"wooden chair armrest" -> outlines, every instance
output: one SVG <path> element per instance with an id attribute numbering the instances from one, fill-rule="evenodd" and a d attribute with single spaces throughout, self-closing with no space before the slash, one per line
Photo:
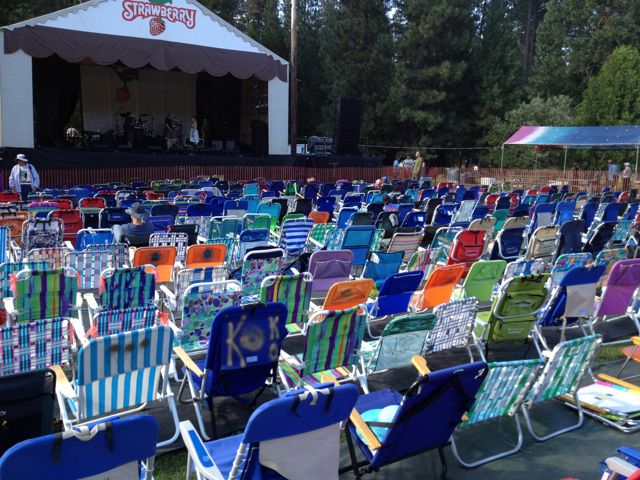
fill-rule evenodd
<path id="1" fill-rule="evenodd" d="M 349 418 L 351 422 L 362 436 L 363 440 L 372 451 L 377 450 L 381 448 L 381 443 L 373 432 L 356 409 L 353 409 L 351 413 Z"/>
<path id="2" fill-rule="evenodd" d="M 182 347 L 174 347 L 173 351 L 183 363 L 185 367 L 196 375 L 201 378 L 204 376 L 204 372 L 200 369 L 192 359 Z"/>
<path id="3" fill-rule="evenodd" d="M 640 393 L 640 386 L 630 383 L 612 376 L 607 374 L 597 374 L 598 378 L 611 383 L 617 385 L 628 388 L 635 393 Z"/>
<path id="4" fill-rule="evenodd" d="M 54 365 L 49 368 L 54 372 L 56 379 L 56 391 L 60 393 L 65 397 L 71 399 L 76 398 L 76 393 L 60 365 Z"/>
<path id="5" fill-rule="evenodd" d="M 640 346 L 640 336 L 633 336 L 631 339 L 634 345 Z"/>
<path id="6" fill-rule="evenodd" d="M 419 355 L 414 355 L 411 360 L 412 364 L 418 371 L 420 375 L 425 375 L 432 372 L 431 371 L 427 366 L 427 362 L 425 358 Z"/>

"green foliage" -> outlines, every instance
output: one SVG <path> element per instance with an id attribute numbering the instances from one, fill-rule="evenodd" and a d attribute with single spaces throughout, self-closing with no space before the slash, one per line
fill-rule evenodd
<path id="1" fill-rule="evenodd" d="M 617 47 L 606 61 L 598 74 L 590 79 L 584 92 L 583 99 L 578 109 L 578 120 L 585 125 L 614 125 L 637 124 L 640 120 L 640 52 L 635 48 L 627 46 Z"/>
<path id="2" fill-rule="evenodd" d="M 485 145 L 490 146 L 499 146 L 511 136 L 520 126 L 527 125 L 535 126 L 542 125 L 566 126 L 575 124 L 575 113 L 572 100 L 566 96 L 556 96 L 545 99 L 536 96 L 528 102 L 524 102 L 506 114 L 504 119 L 495 118 L 491 129 L 485 138 Z M 536 165 L 541 168 L 548 166 L 558 166 L 564 154 L 560 151 L 553 150 L 540 153 L 536 153 L 534 147 L 530 146 L 505 146 L 504 165 L 512 167 L 529 167 Z M 495 166 L 500 166 L 501 152 L 499 148 L 495 148 L 483 158 L 483 163 Z"/>

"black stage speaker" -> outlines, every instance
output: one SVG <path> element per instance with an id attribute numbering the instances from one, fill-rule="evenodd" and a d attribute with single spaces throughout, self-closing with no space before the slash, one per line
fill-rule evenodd
<path id="1" fill-rule="evenodd" d="M 341 98 L 336 101 L 336 108 L 334 134 L 334 153 L 345 155 L 354 155 L 359 154 L 358 147 L 360 133 L 362 109 L 361 101 L 356 99 Z"/>

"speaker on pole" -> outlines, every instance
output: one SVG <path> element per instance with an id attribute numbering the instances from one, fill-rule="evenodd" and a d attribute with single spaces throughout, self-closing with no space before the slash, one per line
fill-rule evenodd
<path id="1" fill-rule="evenodd" d="M 361 101 L 356 99 L 339 98 L 336 103 L 336 108 L 334 134 L 334 153 L 345 155 L 355 155 L 359 154 L 358 146 L 360 135 L 362 108 Z"/>

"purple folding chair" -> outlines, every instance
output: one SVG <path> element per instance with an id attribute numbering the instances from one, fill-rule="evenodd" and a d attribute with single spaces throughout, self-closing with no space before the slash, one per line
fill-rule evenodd
<path id="1" fill-rule="evenodd" d="M 613 265 L 606 282 L 606 287 L 595 313 L 596 318 L 602 318 L 613 315 L 626 315 L 636 290 L 640 285 L 640 259 L 629 259 L 627 260 L 620 260 Z M 640 334 L 640 326 L 637 315 L 632 312 L 631 317 Z"/>
<path id="2" fill-rule="evenodd" d="M 310 257 L 308 271 L 313 275 L 312 296 L 318 292 L 327 292 L 332 285 L 337 282 L 349 280 L 351 272 L 353 260 L 353 252 L 350 250 L 321 250 L 313 253 Z"/>

